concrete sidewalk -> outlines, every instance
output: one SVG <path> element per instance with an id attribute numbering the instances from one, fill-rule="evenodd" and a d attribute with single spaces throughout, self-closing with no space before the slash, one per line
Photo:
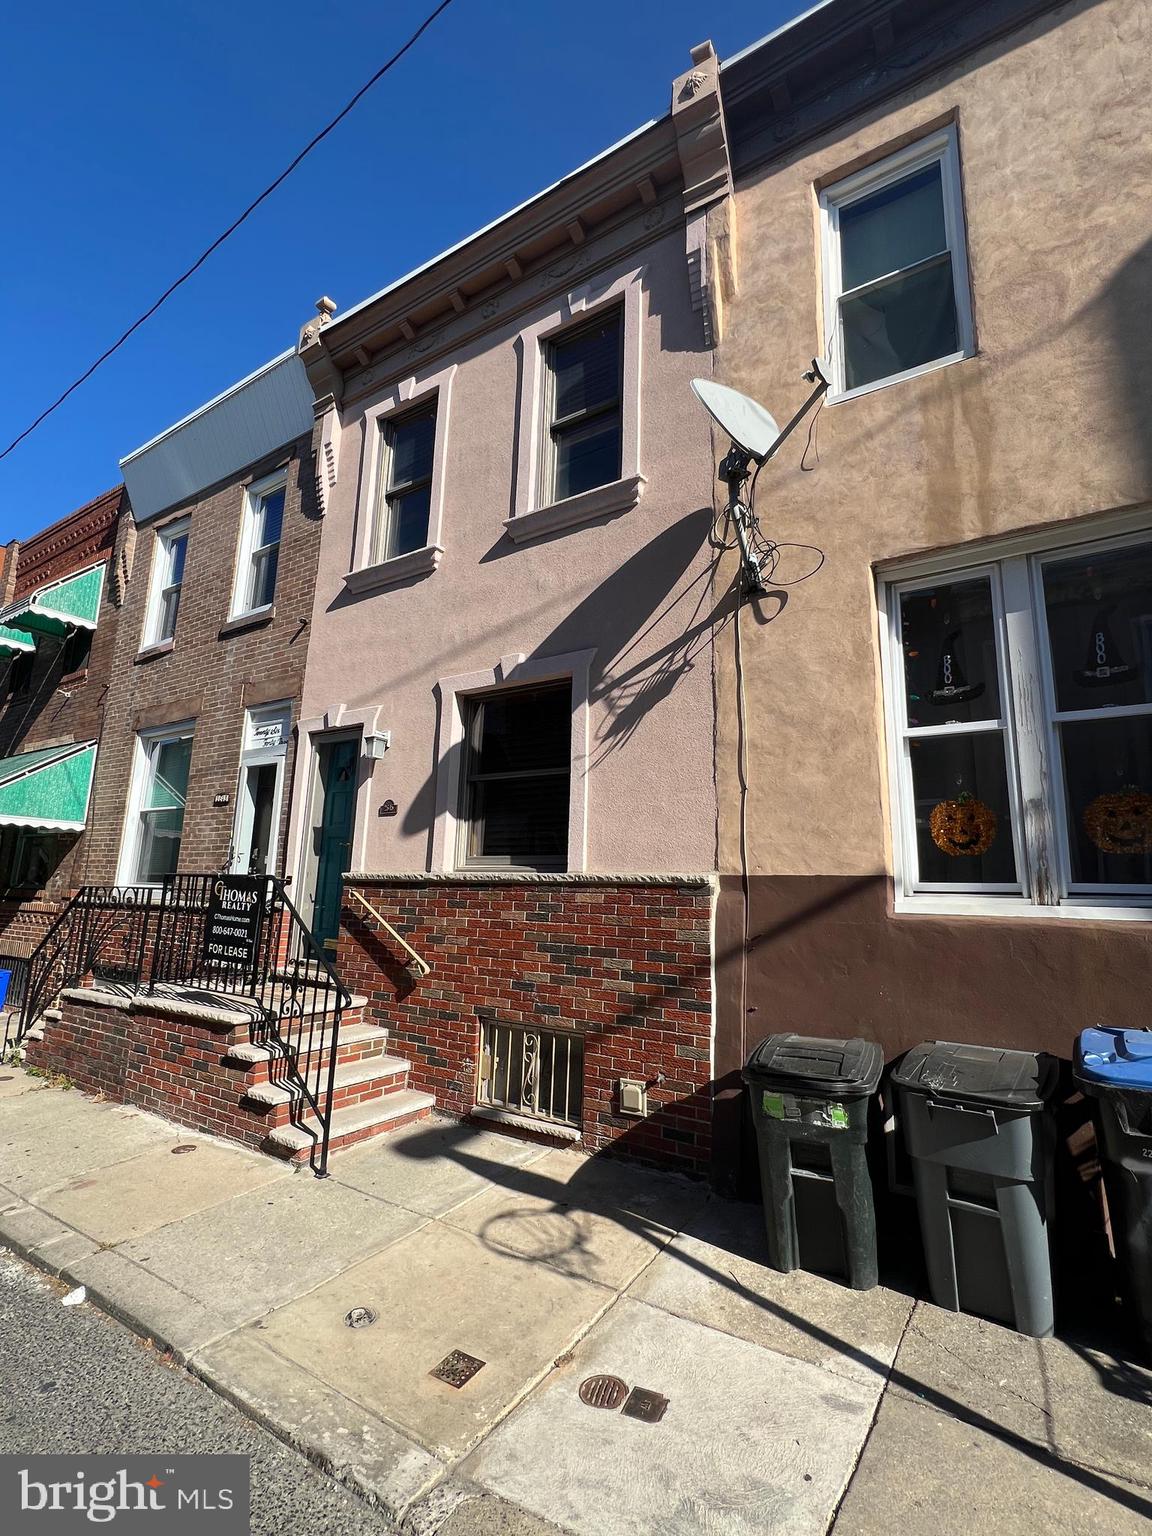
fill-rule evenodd
<path id="1" fill-rule="evenodd" d="M 0 1241 L 72 1284 L 338 1476 L 364 1490 L 411 1533 L 536 1533 L 558 1527 L 581 1536 L 679 1536 L 776 1531 L 861 1536 L 969 1532 L 983 1521 L 1000 1533 L 1073 1527 L 1118 1536 L 1145 1530 L 1152 1511 L 1152 1375 L 1103 1342 L 1031 1341 L 1002 1328 L 943 1312 L 892 1288 L 861 1293 L 806 1275 L 783 1277 L 765 1268 L 758 1211 L 712 1198 L 696 1184 L 435 1120 L 339 1155 L 326 1182 L 125 1108 L 94 1102 L 0 1066 Z M 668 1399 L 657 1423 L 582 1403 L 580 1383 L 600 1373 Z M 429 1373 L 455 1350 L 484 1363 L 458 1387 Z"/>

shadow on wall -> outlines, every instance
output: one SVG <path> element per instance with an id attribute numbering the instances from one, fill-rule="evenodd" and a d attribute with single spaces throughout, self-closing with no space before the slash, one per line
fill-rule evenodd
<path id="1" fill-rule="evenodd" d="M 589 753 L 589 768 L 603 761 L 633 736 L 645 717 L 670 697 L 679 682 L 700 663 L 712 640 L 716 627 L 731 618 L 732 600 L 728 595 L 712 606 L 712 561 L 684 580 L 708 539 L 713 516 L 711 508 L 700 508 L 670 525 L 628 559 L 559 622 L 536 647 L 528 659 L 543 658 L 595 647 L 596 654 L 589 678 L 589 702 L 596 732 Z M 432 834 L 437 776 L 456 767 L 437 743 L 429 774 L 407 808 L 402 825 L 405 835 Z M 420 669 L 425 677 L 435 674 L 438 664 L 432 658 Z M 545 605 L 523 618 L 529 623 L 552 605 Z M 672 639 L 662 633 L 674 624 L 677 631 Z"/>

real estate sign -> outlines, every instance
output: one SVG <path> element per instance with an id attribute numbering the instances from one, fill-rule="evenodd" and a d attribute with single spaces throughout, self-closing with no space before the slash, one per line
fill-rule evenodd
<path id="1" fill-rule="evenodd" d="M 219 876 L 212 881 L 204 929 L 203 956 L 206 965 L 251 972 L 256 968 L 268 880 L 252 876 Z"/>

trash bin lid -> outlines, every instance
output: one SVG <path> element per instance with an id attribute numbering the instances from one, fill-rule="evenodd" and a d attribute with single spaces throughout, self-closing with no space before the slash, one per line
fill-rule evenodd
<path id="1" fill-rule="evenodd" d="M 859 1038 L 836 1040 L 785 1032 L 769 1036 L 756 1047 L 745 1066 L 744 1075 L 747 1080 L 782 1082 L 793 1088 L 816 1094 L 860 1096 L 875 1091 L 883 1066 L 883 1051 L 877 1043 Z"/>
<path id="2" fill-rule="evenodd" d="M 908 1052 L 900 1066 L 891 1074 L 897 1086 L 943 1098 L 1005 1105 L 1020 1108 L 1040 1108 L 1057 1086 L 1059 1067 L 1057 1059 L 1046 1054 L 941 1041 L 925 1042 Z"/>
<path id="3" fill-rule="evenodd" d="M 1152 1092 L 1152 1031 L 1098 1026 L 1082 1030 L 1077 1045 L 1075 1076 L 1081 1079 L 1105 1085 Z"/>

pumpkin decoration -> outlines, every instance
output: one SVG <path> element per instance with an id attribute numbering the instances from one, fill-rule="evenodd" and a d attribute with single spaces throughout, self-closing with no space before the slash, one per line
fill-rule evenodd
<path id="1" fill-rule="evenodd" d="M 932 810 L 929 824 L 932 840 L 941 851 L 950 857 L 976 857 L 987 851 L 997 836 L 998 822 L 996 814 L 986 803 L 964 793 L 958 799 L 941 801 Z"/>
<path id="2" fill-rule="evenodd" d="M 1084 829 L 1093 844 L 1104 853 L 1136 854 L 1152 851 L 1152 795 L 1133 786 L 1117 792 L 1102 793 L 1089 803 L 1083 814 Z"/>

